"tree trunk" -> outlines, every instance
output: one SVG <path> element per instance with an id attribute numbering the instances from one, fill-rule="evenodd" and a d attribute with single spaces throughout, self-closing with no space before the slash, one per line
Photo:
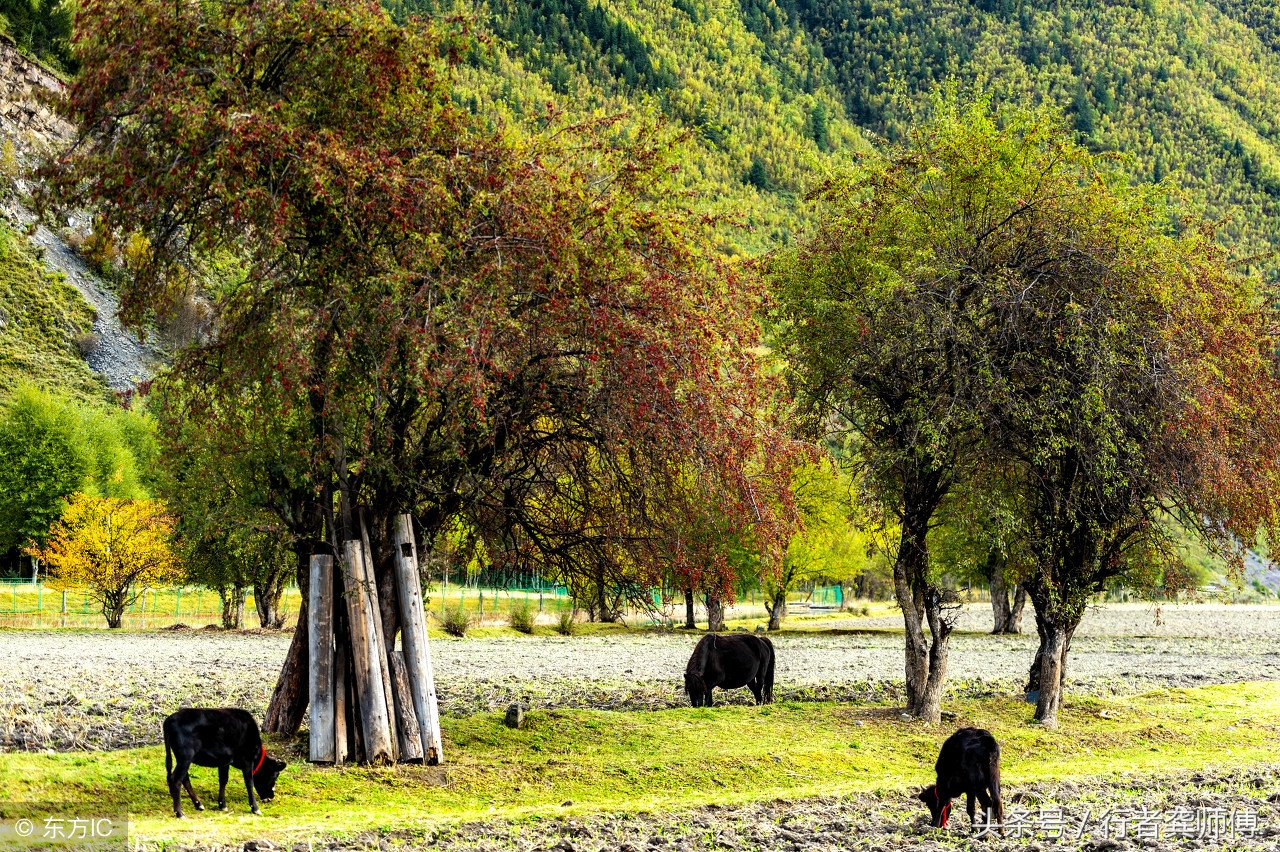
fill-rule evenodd
<path id="1" fill-rule="evenodd" d="M 122 596 L 118 597 L 107 595 L 102 602 L 102 612 L 110 629 L 120 629 L 123 615 L 126 605 Z"/>
<path id="2" fill-rule="evenodd" d="M 1006 625 L 1006 633 L 1011 634 L 1021 634 L 1021 626 L 1023 613 L 1027 599 L 1027 592 L 1024 584 L 1018 583 L 1015 588 L 1016 590 L 1013 604 Z"/>
<path id="3" fill-rule="evenodd" d="M 1011 607 L 1003 570 L 1003 562 L 993 554 L 988 557 L 986 571 L 989 584 L 993 614 L 993 625 L 992 634 L 1003 634 L 1008 632 L 1011 615 Z"/>
<path id="4" fill-rule="evenodd" d="M 596 594 L 597 598 L 596 607 L 599 613 L 601 623 L 614 623 L 617 619 L 616 614 L 610 606 L 607 599 L 607 588 L 602 572 L 596 582 Z"/>
<path id="5" fill-rule="evenodd" d="M 711 632 L 719 632 L 725 630 L 724 610 L 724 606 L 722 601 L 718 595 L 707 593 L 705 597 L 705 602 L 708 614 L 708 630 Z"/>
<path id="6" fill-rule="evenodd" d="M 894 582 L 895 594 L 904 618 L 906 691 L 907 695 L 906 713 L 932 723 L 941 722 L 941 697 L 947 663 L 950 626 L 942 617 L 942 597 L 939 591 L 928 584 L 926 538 L 929 524 L 926 517 L 918 523 L 904 523 L 898 555 L 894 565 Z M 926 624 L 930 627 L 931 640 L 927 642 L 923 631 Z"/>
<path id="7" fill-rule="evenodd" d="M 1040 638 L 1039 648 L 1030 670 L 1027 687 L 1028 692 L 1039 691 L 1035 715 L 1035 719 L 1047 728 L 1056 728 L 1064 694 L 1067 675 L 1067 659 L 1072 638 L 1083 614 L 1074 616 L 1053 611 L 1042 595 L 1036 595 L 1029 590 L 1035 612 L 1036 627 Z"/>
<path id="8" fill-rule="evenodd" d="M 1044 638 L 1039 679 L 1040 691 L 1034 718 L 1047 728 L 1054 729 L 1058 727 L 1058 716 L 1062 699 L 1068 631 L 1062 624 L 1045 623 Z"/>
<path id="9" fill-rule="evenodd" d="M 244 625 L 245 603 L 245 587 L 238 585 L 234 585 L 229 588 L 223 587 L 218 589 L 222 605 L 221 623 L 224 629 L 243 629 Z"/>
<path id="10" fill-rule="evenodd" d="M 1039 643 L 1036 654 L 1029 670 L 1028 680 L 1023 691 L 1028 694 L 1039 691 L 1042 663 L 1046 646 L 1046 634 L 1044 625 L 1038 610 L 1035 619 L 1036 627 L 1039 638 Z"/>
<path id="11" fill-rule="evenodd" d="M 255 606 L 258 614 L 260 626 L 265 629 L 281 629 L 283 625 L 282 601 L 285 590 L 285 579 L 283 575 L 272 576 L 268 575 L 262 583 L 254 583 Z"/>
<path id="12" fill-rule="evenodd" d="M 686 617 L 685 628 L 691 630 L 696 629 L 694 592 L 690 589 L 684 590 Z"/>
<path id="13" fill-rule="evenodd" d="M 770 600 L 768 630 L 775 631 L 780 630 L 782 619 L 787 615 L 786 598 L 786 589 L 778 589 Z"/>
<path id="14" fill-rule="evenodd" d="M 310 579 L 310 556 L 315 548 L 299 545 L 295 551 L 297 559 L 297 581 L 301 597 L 301 604 L 292 641 L 263 721 L 262 731 L 290 736 L 295 735 L 299 729 L 307 709 L 309 693 L 308 673 L 309 669 L 308 603 Z"/>

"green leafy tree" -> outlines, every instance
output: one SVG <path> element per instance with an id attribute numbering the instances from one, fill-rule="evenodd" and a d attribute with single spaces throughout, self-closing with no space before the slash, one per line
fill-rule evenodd
<path id="1" fill-rule="evenodd" d="M 780 570 L 775 574 L 763 572 L 761 579 L 769 601 L 769 630 L 779 630 L 786 613 L 787 594 L 799 583 L 825 581 L 845 586 L 855 580 L 873 558 L 870 537 L 854 523 L 858 512 L 856 491 L 849 475 L 816 462 L 799 468 L 793 476 L 792 488 L 802 528 L 791 538 L 784 553 Z"/>
<path id="2" fill-rule="evenodd" d="M 144 413 L 92 406 L 33 386 L 20 386 L 0 407 L 0 547 L 7 549 L 44 541 L 51 524 L 60 517 L 71 494 L 82 491 L 91 495 L 135 499 L 150 496 L 157 453 L 154 422 Z"/>
<path id="3" fill-rule="evenodd" d="M 1280 373 L 1270 336 L 1278 317 L 1256 280 L 1238 277 L 1208 230 L 1188 220 L 1170 235 L 1171 205 L 1160 191 L 1108 170 L 1083 149 L 1060 138 L 1034 189 L 1009 207 L 1008 216 L 1022 218 L 1035 251 L 1007 272 L 1009 295 L 1003 299 L 1002 324 L 1009 341 L 992 361 L 987 433 L 1009 479 L 1023 522 L 1030 567 L 1024 582 L 1034 607 L 1041 641 L 1029 684 L 1040 692 L 1035 717 L 1045 725 L 1057 725 L 1071 641 L 1089 599 L 1113 580 L 1174 591 L 1188 580 L 1168 533 L 1170 516 L 1224 557 L 1276 526 L 1280 469 L 1280 430 L 1271 414 L 1280 398 Z"/>
<path id="4" fill-rule="evenodd" d="M 822 206 L 822 226 L 801 244 L 774 257 L 768 269 L 778 294 L 777 339 L 812 430 L 821 434 L 833 425 L 851 435 L 849 460 L 872 503 L 879 508 L 880 526 L 899 530 L 894 553 L 894 590 L 905 624 L 907 712 L 937 722 L 953 621 L 949 594 L 930 558 L 928 538 L 937 513 L 982 460 L 982 420 L 971 398 L 1000 326 L 990 298 L 1001 279 L 996 272 L 1008 247 L 997 231 L 1005 213 L 1038 177 L 1039 150 L 1049 130 L 1029 115 L 1011 116 L 1008 135 L 994 134 L 995 120 L 982 104 L 963 111 L 952 97 L 936 100 L 934 117 L 913 133 L 909 150 L 893 149 L 860 162 L 855 168 L 829 180 L 814 196 Z"/>

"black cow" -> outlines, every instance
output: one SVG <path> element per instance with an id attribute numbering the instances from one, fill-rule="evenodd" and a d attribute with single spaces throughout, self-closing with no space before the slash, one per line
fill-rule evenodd
<path id="1" fill-rule="evenodd" d="M 773 646 L 769 639 L 750 634 L 742 635 L 735 634 L 725 635 L 710 634 L 702 638 L 697 645 L 686 668 L 685 679 L 685 691 L 690 696 L 692 707 L 713 706 L 712 692 L 714 687 L 728 689 L 749 686 L 757 704 L 772 703 L 775 659 Z"/>
<path id="2" fill-rule="evenodd" d="M 946 828 L 952 799 L 962 794 L 967 795 L 967 810 L 971 825 L 975 825 L 975 796 L 982 807 L 985 821 L 995 820 L 1003 837 L 1003 810 L 1000 792 L 1000 750 L 997 742 L 987 730 L 972 728 L 960 728 L 943 743 L 935 768 L 937 776 L 936 784 L 928 786 L 917 797 L 929 807 L 933 827 Z"/>
<path id="3" fill-rule="evenodd" d="M 197 810 L 205 810 L 203 805 L 193 789 L 189 777 L 189 766 L 217 767 L 219 771 L 218 809 L 225 809 L 229 767 L 233 765 L 242 771 L 252 813 L 261 814 L 257 800 L 270 801 L 274 796 L 275 783 L 287 763 L 267 756 L 256 721 L 249 712 L 239 709 L 184 708 L 168 716 L 163 723 L 168 787 L 173 800 L 175 816 L 183 817 L 179 785 L 185 788 Z"/>

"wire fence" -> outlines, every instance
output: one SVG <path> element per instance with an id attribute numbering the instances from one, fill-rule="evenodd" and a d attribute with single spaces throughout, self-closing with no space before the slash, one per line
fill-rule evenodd
<path id="1" fill-rule="evenodd" d="M 555 623 L 561 612 L 574 609 L 574 601 L 564 586 L 520 589 L 433 584 L 424 590 L 424 604 L 430 616 L 441 616 L 444 610 L 459 608 L 471 615 L 474 623 L 504 624 L 510 621 L 511 612 L 525 607 L 537 622 Z M 87 588 L 62 589 L 29 580 L 0 579 L 0 627 L 47 628 L 60 627 L 94 629 L 108 626 L 100 606 Z M 216 590 L 199 586 L 175 586 L 145 589 L 125 611 L 121 627 L 136 629 L 156 629 L 181 624 L 194 628 L 222 625 L 222 601 Z M 788 597 L 791 613 L 838 611 L 845 601 L 839 585 L 795 592 Z M 749 592 L 741 597 L 727 614 L 732 618 L 767 617 L 767 602 L 760 592 Z M 286 587 L 281 603 L 286 630 L 295 627 L 302 598 L 297 587 Z M 253 592 L 246 589 L 244 627 L 252 629 L 259 625 Z M 683 617 L 683 598 L 679 596 L 665 607 Z M 654 612 L 630 614 L 646 621 L 654 621 Z M 660 594 L 655 592 L 655 612 L 663 610 Z M 698 615 L 705 620 L 705 609 L 699 602 Z"/>
<path id="2" fill-rule="evenodd" d="M 44 584 L 21 580 L 0 580 L 0 627 L 61 627 L 98 628 L 107 626 L 99 604 L 87 588 L 60 589 Z M 222 601 L 215 590 L 197 586 L 174 586 L 143 590 L 132 604 L 126 608 L 121 626 L 125 628 L 159 628 L 181 623 L 193 627 L 220 625 L 222 621 Z M 281 603 L 286 627 L 293 627 L 301 602 L 297 588 L 286 588 Z M 259 625 L 253 593 L 246 589 L 244 627 L 251 628 Z"/>

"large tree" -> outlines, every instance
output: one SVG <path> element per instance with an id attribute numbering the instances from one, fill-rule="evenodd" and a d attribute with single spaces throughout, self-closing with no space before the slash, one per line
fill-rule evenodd
<path id="1" fill-rule="evenodd" d="M 1162 188 L 1141 188 L 1073 142 L 1056 114 L 957 102 L 944 95 L 906 149 L 872 159 L 818 194 L 830 210 L 818 235 L 775 263 L 783 299 L 781 340 L 818 426 L 845 425 L 859 433 L 858 460 L 903 528 L 894 576 L 907 627 L 909 711 L 936 719 L 938 684 L 945 669 L 947 632 L 928 549 L 931 527 L 965 516 L 974 493 L 996 494 L 1016 520 L 1016 551 L 1027 566 L 1023 582 L 1035 609 L 1041 646 L 1035 662 L 1040 690 L 1037 719 L 1056 725 L 1070 642 L 1088 601 L 1109 579 L 1130 572 L 1174 582 L 1178 574 L 1161 533 L 1171 516 L 1223 554 L 1275 526 L 1280 432 L 1271 414 L 1280 398 L 1273 335 L 1276 317 L 1254 282 L 1234 276 L 1209 232 L 1177 217 Z M 928 617 L 933 646 L 924 645 L 920 616 Z"/>
<path id="2" fill-rule="evenodd" d="M 1040 643 L 1030 681 L 1039 691 L 1036 719 L 1056 726 L 1066 677 L 1068 649 L 1090 598 L 1117 576 L 1176 590 L 1184 575 L 1167 531 L 1176 523 L 1196 534 L 1214 551 L 1239 563 L 1238 542 L 1253 543 L 1260 532 L 1275 530 L 1280 481 L 1280 430 L 1273 415 L 1280 398 L 1274 334 L 1279 318 L 1256 282 L 1236 274 L 1209 230 L 1177 215 L 1164 187 L 1137 186 L 1061 134 L 1053 146 L 1058 154 L 1034 194 L 1023 200 L 1018 213 L 1035 246 L 1012 272 L 1001 314 L 1002 343 L 992 362 L 988 436 L 1009 490 L 1017 495 L 1030 565 L 1024 581 L 1035 610 Z"/>
<path id="3" fill-rule="evenodd" d="M 65 112 L 82 128 L 82 138 L 45 173 L 58 200 L 99 208 L 109 229 L 145 237 L 121 296 L 126 317 L 139 320 L 201 281 L 211 292 L 217 313 L 212 339 L 181 354 L 164 384 L 174 389 L 170 418 L 203 426 L 213 447 L 267 449 L 276 423 L 289 424 L 275 486 L 291 498 L 278 505 L 295 541 L 339 545 L 368 534 L 387 634 L 396 634 L 389 521 L 399 512 L 413 511 L 427 542 L 460 517 L 483 538 L 495 559 L 583 570 L 626 562 L 657 573 L 666 508 L 653 497 L 681 493 L 681 478 L 690 470 L 733 526 L 784 527 L 785 449 L 766 417 L 769 388 L 756 365 L 758 286 L 707 254 L 707 222 L 680 212 L 666 182 L 674 161 L 661 131 L 608 120 L 573 129 L 549 113 L 540 122 L 554 129 L 527 139 L 490 130 L 451 102 L 451 68 L 468 39 L 463 23 L 415 20 L 397 27 L 375 3 L 263 0 L 176 4 L 154 0 L 95 0 L 82 5 L 75 48 L 84 70 L 70 90 Z M 268 729 L 295 730 L 304 707 L 305 617 L 267 719 Z"/>
<path id="4" fill-rule="evenodd" d="M 831 178 L 813 194 L 823 212 L 815 234 L 771 259 L 770 272 L 779 294 L 778 341 L 813 432 L 850 431 L 848 461 L 858 469 L 867 495 L 885 514 L 885 526 L 899 529 L 893 573 L 895 593 L 905 624 L 907 713 L 938 722 L 954 612 L 929 551 L 929 536 L 958 487 L 970 478 L 984 458 L 983 414 L 973 401 L 980 396 L 1000 322 L 995 300 L 1004 294 L 1005 270 L 1024 248 L 1017 209 L 1053 157 L 1044 145 L 1044 130 L 1025 117 L 1009 134 L 993 133 L 993 119 L 981 108 L 962 113 L 952 100 L 938 99 L 934 116 L 914 133 L 908 145 L 865 157 L 845 173 Z"/>

